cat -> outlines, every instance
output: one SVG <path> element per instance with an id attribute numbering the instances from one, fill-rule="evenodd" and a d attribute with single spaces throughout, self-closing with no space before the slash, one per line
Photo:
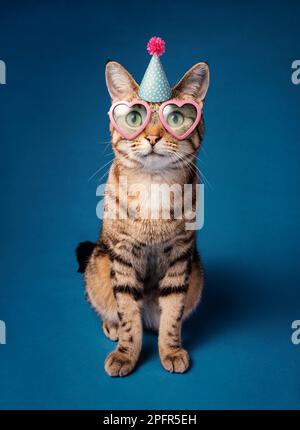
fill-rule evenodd
<path id="1" fill-rule="evenodd" d="M 201 298 L 204 281 L 204 272 L 196 248 L 194 230 L 186 230 L 185 219 L 130 219 L 126 219 L 104 219 L 100 235 L 97 243 L 83 242 L 77 247 L 77 257 L 79 264 L 79 271 L 84 272 L 85 287 L 88 300 L 102 319 L 103 332 L 111 340 L 118 341 L 116 349 L 108 355 L 105 361 L 105 370 L 111 376 L 124 376 L 132 372 L 136 365 L 141 351 L 142 343 L 143 325 L 158 332 L 158 348 L 162 366 L 169 372 L 183 373 L 189 368 L 189 353 L 182 347 L 181 336 L 182 322 L 194 311 Z M 193 195 L 198 179 L 195 163 L 197 150 L 201 147 L 204 131 L 204 122 L 203 117 L 191 135 L 180 141 L 173 137 L 163 126 L 157 113 L 160 103 L 149 103 L 153 112 L 150 121 L 144 130 L 133 140 L 126 140 L 110 124 L 111 142 L 115 157 L 110 169 L 107 184 L 117 189 L 121 176 L 126 178 L 129 184 L 137 183 L 146 185 L 166 183 L 170 184 L 193 184 Z M 202 108 L 209 83 L 209 66 L 203 62 L 193 66 L 172 90 L 174 99 L 194 99 Z M 125 68 L 115 61 L 109 61 L 106 66 L 106 81 L 112 104 L 120 100 L 129 102 L 138 98 L 138 84 Z M 128 196 L 121 192 L 117 192 L 116 205 L 121 208 L 126 196 L 141 208 L 145 203 L 145 195 Z M 106 204 L 112 196 L 109 191 L 105 195 Z"/>

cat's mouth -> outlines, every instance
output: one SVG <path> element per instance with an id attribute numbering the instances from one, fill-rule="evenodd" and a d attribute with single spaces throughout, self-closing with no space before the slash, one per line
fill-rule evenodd
<path id="1" fill-rule="evenodd" d="M 155 152 L 152 148 L 152 151 L 146 154 L 143 154 L 142 157 L 144 158 L 148 158 L 148 157 L 152 158 L 159 157 L 163 157 L 167 154 L 156 153 L 158 152 Z"/>
<path id="2" fill-rule="evenodd" d="M 145 169 L 152 171 L 160 170 L 164 168 L 167 168 L 172 162 L 172 160 L 168 153 L 159 153 L 153 150 L 152 150 L 146 154 L 139 154 L 139 160 Z"/>

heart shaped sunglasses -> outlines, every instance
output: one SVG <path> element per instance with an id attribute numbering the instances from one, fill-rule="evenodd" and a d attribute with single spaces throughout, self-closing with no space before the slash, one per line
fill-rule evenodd
<path id="1" fill-rule="evenodd" d="M 193 100 L 189 99 L 180 100 L 176 99 L 171 99 L 161 104 L 158 111 L 160 120 L 166 130 L 178 140 L 183 140 L 192 133 L 199 123 L 201 118 L 201 106 Z M 150 105 L 146 102 L 142 100 L 134 100 L 130 102 L 122 101 L 114 103 L 111 107 L 109 113 L 110 120 L 114 128 L 119 132 L 121 136 L 128 140 L 132 140 L 144 130 L 150 121 L 152 112 Z"/>

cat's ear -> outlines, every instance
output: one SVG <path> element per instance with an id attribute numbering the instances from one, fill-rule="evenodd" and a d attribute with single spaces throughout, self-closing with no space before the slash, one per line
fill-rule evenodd
<path id="1" fill-rule="evenodd" d="M 137 93 L 138 89 L 138 85 L 131 75 L 127 71 L 121 64 L 113 61 L 109 61 L 106 66 L 106 70 L 105 74 L 108 91 L 113 101 L 123 100 L 129 98 L 133 93 Z"/>
<path id="2" fill-rule="evenodd" d="M 209 68 L 208 63 L 202 62 L 196 64 L 187 72 L 173 89 L 176 96 L 179 95 L 197 100 L 198 101 L 204 101 L 209 85 Z"/>

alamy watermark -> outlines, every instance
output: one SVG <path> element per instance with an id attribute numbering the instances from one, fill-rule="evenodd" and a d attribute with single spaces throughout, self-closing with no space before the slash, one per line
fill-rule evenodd
<path id="1" fill-rule="evenodd" d="M 96 192 L 97 196 L 103 197 L 97 205 L 96 210 L 96 214 L 99 219 L 122 220 L 128 219 L 133 220 L 185 220 L 186 230 L 200 230 L 204 224 L 204 184 L 169 184 L 165 183 L 137 184 L 129 184 L 126 176 L 120 176 L 117 187 L 109 183 L 99 185 Z"/>
<path id="2" fill-rule="evenodd" d="M 6 65 L 4 61 L 2 60 L 0 60 L 0 85 L 2 85 L 6 84 Z"/>
<path id="3" fill-rule="evenodd" d="M 2 85 L 6 84 L 6 65 L 4 61 L 2 60 L 0 60 L 0 85 Z M 6 325 L 4 321 L 0 320 L 0 345 L 5 345 L 6 343 Z"/>
<path id="4" fill-rule="evenodd" d="M 0 320 L 0 345 L 5 345 L 6 343 L 6 325 L 4 321 Z"/>
<path id="5" fill-rule="evenodd" d="M 291 328 L 294 330 L 291 337 L 291 340 L 294 345 L 299 345 L 300 343 L 300 320 L 294 320 L 292 323 Z"/>
<path id="6" fill-rule="evenodd" d="M 294 71 L 293 71 L 291 76 L 291 80 L 294 85 L 299 85 L 300 83 L 300 60 L 294 60 L 291 67 Z"/>

